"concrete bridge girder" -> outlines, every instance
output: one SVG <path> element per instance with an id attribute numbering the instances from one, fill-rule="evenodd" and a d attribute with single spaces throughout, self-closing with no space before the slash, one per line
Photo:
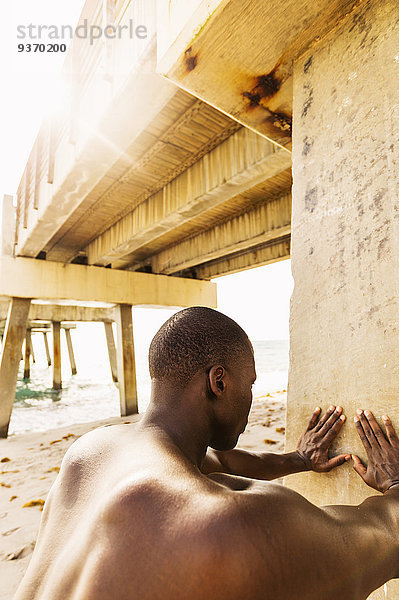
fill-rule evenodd
<path id="1" fill-rule="evenodd" d="M 273 240 L 267 245 L 256 246 L 206 263 L 195 268 L 195 273 L 198 278 L 211 279 L 221 276 L 235 273 L 256 267 L 281 261 L 290 258 L 290 237 L 289 235 L 279 239 Z"/>
<path id="2" fill-rule="evenodd" d="M 163 35 L 158 38 L 158 72 L 186 90 L 209 103 L 251 129 L 282 146 L 290 146 L 292 132 L 293 88 L 293 65 L 295 60 L 337 25 L 358 4 L 357 0 L 320 0 L 311 3 L 306 0 L 271 1 L 257 0 L 214 0 L 210 2 L 191 0 L 184 5 L 178 0 L 167 3 L 160 0 L 158 4 L 158 20 L 163 22 Z M 171 5 L 179 5 L 181 13 L 178 19 Z"/>
<path id="3" fill-rule="evenodd" d="M 213 261 L 246 251 L 252 248 L 273 244 L 277 240 L 290 236 L 291 224 L 291 194 L 287 194 L 279 198 L 272 200 L 197 235 L 172 246 L 151 257 L 152 271 L 156 273 L 171 274 L 180 272 Z"/>
<path id="4" fill-rule="evenodd" d="M 195 227 L 196 219 L 205 215 L 209 210 L 233 200 L 239 194 L 243 193 L 250 188 L 290 168 L 291 164 L 290 152 L 279 148 L 246 129 L 241 129 L 197 162 L 169 184 L 161 191 L 136 207 L 132 212 L 93 241 L 86 249 L 89 264 L 111 264 L 117 268 L 130 266 L 155 252 L 175 239 L 181 238 L 180 228 L 185 225 L 187 231 Z"/>
<path id="5" fill-rule="evenodd" d="M 41 325 L 41 322 L 63 321 L 72 322 L 99 322 L 112 321 L 114 318 L 114 308 L 97 308 L 81 306 L 54 304 L 37 304 L 32 300 L 30 307 L 28 319 L 31 323 L 32 327 L 37 327 Z M 2 299 L 0 302 L 0 321 L 5 320 L 7 316 L 9 304 L 9 299 Z"/>
<path id="6" fill-rule="evenodd" d="M 84 302 L 102 302 L 114 304 L 129 304 L 139 306 L 170 306 L 177 307 L 198 305 L 216 306 L 216 285 L 206 281 L 178 278 L 171 278 L 167 276 L 80 265 L 68 264 L 25 258 L 15 258 L 4 256 L 0 258 L 0 296 L 27 298 L 39 298 L 50 301 L 56 298 L 66 300 L 78 300 Z"/>

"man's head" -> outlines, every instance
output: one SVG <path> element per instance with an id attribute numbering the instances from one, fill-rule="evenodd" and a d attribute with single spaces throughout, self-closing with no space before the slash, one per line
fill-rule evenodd
<path id="1" fill-rule="evenodd" d="M 245 332 L 236 322 L 218 311 L 204 307 L 191 307 L 178 312 L 165 322 L 152 340 L 149 353 L 149 367 L 152 380 L 169 385 L 180 391 L 195 387 L 198 402 L 206 403 L 206 407 L 210 414 L 214 436 L 210 445 L 218 449 L 227 449 L 236 445 L 239 436 L 245 427 L 252 399 L 251 387 L 256 377 L 252 346 Z"/>

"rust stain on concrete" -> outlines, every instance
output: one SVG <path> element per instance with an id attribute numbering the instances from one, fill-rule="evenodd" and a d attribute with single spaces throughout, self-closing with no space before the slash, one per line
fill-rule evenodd
<path id="1" fill-rule="evenodd" d="M 254 78 L 253 85 L 249 90 L 242 92 L 242 96 L 249 101 L 245 111 L 251 111 L 260 110 L 264 111 L 262 116 L 259 114 L 259 121 L 263 124 L 273 137 L 278 138 L 290 138 L 292 134 L 292 116 L 281 110 L 272 110 L 270 107 L 270 102 L 280 90 L 283 83 L 283 78 L 277 74 L 280 65 L 277 65 L 270 73 L 258 76 Z"/>
<path id="2" fill-rule="evenodd" d="M 198 61 L 198 54 L 193 54 L 193 51 L 191 46 L 185 51 L 184 56 L 184 60 L 187 73 L 188 72 L 192 72 L 190 71 L 194 70 L 197 65 Z"/>
<path id="3" fill-rule="evenodd" d="M 250 91 L 244 91 L 242 95 L 249 100 L 249 107 L 259 106 L 262 100 L 272 98 L 280 89 L 282 82 L 280 78 L 276 74 L 277 67 L 275 67 L 269 74 L 256 77 L 255 84 Z"/>
<path id="4" fill-rule="evenodd" d="M 290 136 L 292 135 L 292 118 L 289 116 L 281 112 L 275 112 L 269 111 L 271 116 L 267 118 L 275 128 L 285 133 Z"/>

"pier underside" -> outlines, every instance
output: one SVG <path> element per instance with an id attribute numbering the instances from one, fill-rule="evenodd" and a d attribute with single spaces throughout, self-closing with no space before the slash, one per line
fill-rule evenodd
<path id="1" fill-rule="evenodd" d="M 107 333 L 114 363 L 113 376 L 124 386 L 120 396 L 122 413 L 136 410 L 131 314 L 126 305 L 187 306 L 193 304 L 215 305 L 216 297 L 211 278 L 291 257 L 295 282 L 290 319 L 291 341 L 287 433 L 287 448 L 291 450 L 309 414 L 316 405 L 342 404 L 349 420 L 334 450 L 363 454 L 350 423 L 358 407 L 369 407 L 378 416 L 388 413 L 398 427 L 399 356 L 398 351 L 399 164 L 397 84 L 399 71 L 398 38 L 399 9 L 396 1 L 340 0 L 171 0 L 127 2 L 125 12 L 104 1 L 105 15 L 113 14 L 116 25 L 139 14 L 154 28 L 146 41 L 124 53 L 116 44 L 95 44 L 89 52 L 75 45 L 68 56 L 66 68 L 75 73 L 72 107 L 45 123 L 32 150 L 17 193 L 16 225 L 12 227 L 12 238 L 4 239 L 0 269 L 0 294 L 14 298 L 8 313 L 0 370 L 0 431 L 6 432 L 10 409 L 10 394 L 15 375 L 14 347 L 20 350 L 29 313 L 48 309 L 30 308 L 30 298 L 116 304 L 118 365 L 109 327 Z M 355 475 L 345 466 L 316 480 L 310 473 L 286 481 L 316 504 L 359 503 L 367 492 Z M 377 591 L 372 598 L 398 598 L 398 584 L 390 581 L 387 591 Z M 9 202 L 9 211 L 3 214 L 3 223 L 14 223 Z"/>
<path id="2" fill-rule="evenodd" d="M 124 86 L 114 86 L 111 98 L 106 96 L 97 120 L 88 127 L 91 116 L 77 88 L 73 114 L 60 114 L 44 124 L 35 143 L 17 193 L 15 253 L 17 257 L 41 258 L 48 262 L 75 263 L 201 279 L 206 279 L 289 257 L 291 172 L 290 131 L 285 135 L 285 148 L 245 127 L 235 119 L 182 89 L 156 73 L 157 45 L 150 39 L 143 51 L 140 66 L 128 65 Z M 101 80 L 101 69 L 97 64 L 90 81 Z M 73 67 L 79 70 L 78 60 Z M 96 96 L 96 104 L 103 101 Z"/>

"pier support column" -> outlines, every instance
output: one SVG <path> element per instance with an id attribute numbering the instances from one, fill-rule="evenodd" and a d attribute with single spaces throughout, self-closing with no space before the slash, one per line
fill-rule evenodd
<path id="1" fill-rule="evenodd" d="M 287 428 L 287 451 L 294 448 L 314 407 L 320 405 L 325 410 L 330 403 L 343 405 L 347 421 L 331 452 L 356 452 L 365 461 L 365 452 L 355 431 L 353 420 L 357 408 L 371 408 L 381 424 L 381 414 L 389 414 L 399 432 L 399 107 L 397 99 L 397 85 L 399 74 L 399 27 L 397 1 L 382 0 L 375 3 L 363 3 L 325 38 L 321 40 L 296 63 L 294 77 L 293 198 L 291 257 L 295 285 L 291 303 L 290 330 L 291 336 Z M 374 493 L 347 464 L 323 476 L 309 473 L 287 477 L 286 483 L 316 504 L 357 503 Z M 398 582 L 389 582 L 387 595 L 380 589 L 372 598 L 399 598 Z"/>
<path id="2" fill-rule="evenodd" d="M 118 382 L 117 367 L 117 361 L 116 350 L 113 332 L 112 323 L 110 322 L 104 322 L 105 333 L 106 337 L 107 346 L 112 378 L 114 382 Z"/>
<path id="3" fill-rule="evenodd" d="M 47 361 L 48 366 L 50 367 L 51 365 L 51 358 L 48 341 L 47 334 L 47 332 L 43 332 L 43 336 L 45 349 Z"/>
<path id="4" fill-rule="evenodd" d="M 35 361 L 35 356 L 33 344 L 33 339 L 31 335 L 30 346 L 30 348 L 32 360 L 32 363 L 35 364 L 36 360 Z"/>
<path id="5" fill-rule="evenodd" d="M 23 378 L 27 380 L 30 379 L 30 367 L 31 347 L 32 349 L 31 342 L 31 330 L 29 327 L 26 331 L 25 343 L 24 366 L 24 374 Z"/>
<path id="6" fill-rule="evenodd" d="M 68 351 L 69 358 L 70 362 L 72 376 L 77 374 L 77 370 L 76 365 L 74 354 L 72 342 L 70 329 L 65 329 L 65 333 Z"/>
<path id="7" fill-rule="evenodd" d="M 120 402 L 121 416 L 138 413 L 137 389 L 133 335 L 132 314 L 132 305 L 121 304 L 115 309 L 117 330 L 117 359 Z"/>
<path id="8" fill-rule="evenodd" d="M 52 322 L 53 344 L 53 390 L 59 390 L 62 388 L 61 369 L 61 355 L 60 332 L 60 322 Z"/>
<path id="9" fill-rule="evenodd" d="M 25 336 L 30 303 L 30 299 L 13 298 L 10 303 L 3 340 L 3 346 L 0 361 L 0 438 L 7 438 L 10 418 L 14 401 L 22 346 L 23 340 Z"/>

